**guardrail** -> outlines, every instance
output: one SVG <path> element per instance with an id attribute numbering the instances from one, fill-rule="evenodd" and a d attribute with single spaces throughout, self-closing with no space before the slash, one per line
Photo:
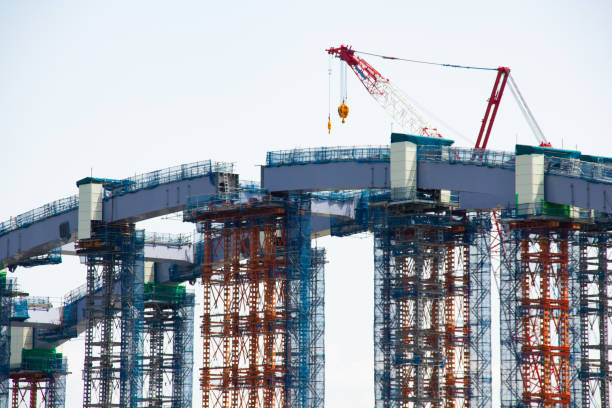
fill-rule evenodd
<path id="1" fill-rule="evenodd" d="M 545 173 L 580 178 L 591 181 L 608 183 L 612 183 L 612 166 L 604 164 L 595 163 L 582 161 L 574 159 L 569 159 L 554 157 L 545 157 Z"/>
<path id="2" fill-rule="evenodd" d="M 12 217 L 8 220 L 0 223 L 0 236 L 4 235 L 9 232 L 17 229 L 26 227 L 38 221 L 65 213 L 78 208 L 78 195 L 75 195 L 57 200 L 22 214 Z"/>
<path id="3" fill-rule="evenodd" d="M 389 146 L 367 146 L 359 147 L 356 146 L 352 147 L 326 147 L 299 149 L 269 152 L 267 153 L 266 166 L 274 166 L 304 164 L 323 163 L 341 161 L 388 161 L 390 157 L 390 150 Z"/>
<path id="4" fill-rule="evenodd" d="M 193 238 L 191 234 L 182 234 L 160 233 L 145 233 L 144 243 L 151 245 L 174 246 L 180 247 L 193 244 Z"/>
<path id="5" fill-rule="evenodd" d="M 513 169 L 515 165 L 515 154 L 508 152 L 465 148 L 430 146 L 419 146 L 417 152 L 417 160 L 421 161 L 440 162 L 446 162 L 450 164 L 467 164 L 471 165 L 493 167 Z"/>
<path id="6" fill-rule="evenodd" d="M 195 178 L 218 172 L 225 173 L 234 173 L 234 163 L 214 162 L 207 160 L 172 167 L 138 175 L 126 179 L 108 182 L 104 184 L 105 192 L 105 198 L 109 198 L 145 189 L 149 189 L 163 184 Z"/>

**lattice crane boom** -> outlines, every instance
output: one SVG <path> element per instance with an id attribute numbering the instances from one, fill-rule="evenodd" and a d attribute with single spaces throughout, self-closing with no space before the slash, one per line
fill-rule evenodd
<path id="1" fill-rule="evenodd" d="M 339 47 L 332 47 L 326 50 L 330 54 L 343 61 L 351 68 L 370 95 L 378 102 L 385 111 L 400 128 L 416 135 L 434 137 L 441 137 L 437 130 L 430 127 L 422 117 L 414 106 L 410 104 L 398 89 L 394 87 L 390 80 L 385 77 L 366 61 L 362 58 L 356 55 L 354 50 L 349 46 L 342 45 Z"/>

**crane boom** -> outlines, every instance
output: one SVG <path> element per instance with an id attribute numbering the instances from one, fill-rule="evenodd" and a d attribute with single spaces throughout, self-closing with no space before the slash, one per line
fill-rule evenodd
<path id="1" fill-rule="evenodd" d="M 486 149 L 490 135 L 497 113 L 501 99 L 503 95 L 508 78 L 510 74 L 510 68 L 506 67 L 499 67 L 497 70 L 497 76 L 488 103 L 475 146 L 476 149 Z"/>
<path id="2" fill-rule="evenodd" d="M 355 55 L 355 51 L 349 46 L 342 45 L 339 47 L 332 47 L 326 50 L 330 54 L 343 61 L 350 67 L 371 96 L 382 106 L 385 111 L 393 120 L 401 128 L 415 135 L 434 137 L 442 137 L 436 130 L 428 126 L 415 107 L 408 102 L 398 89 L 396 89 L 388 79 L 381 75 L 378 71 L 362 58 Z"/>

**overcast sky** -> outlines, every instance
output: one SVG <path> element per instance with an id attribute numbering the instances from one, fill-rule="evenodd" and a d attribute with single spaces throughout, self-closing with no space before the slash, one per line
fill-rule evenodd
<path id="1" fill-rule="evenodd" d="M 77 191 L 74 181 L 87 176 L 121 178 L 178 164 L 207 159 L 235 162 L 242 179 L 257 180 L 267 151 L 297 147 L 388 144 L 390 121 L 352 74 L 348 79 L 349 118 L 342 126 L 335 116 L 331 136 L 327 132 L 328 98 L 328 58 L 323 49 L 345 42 L 360 50 L 400 57 L 488 67 L 508 66 L 547 138 L 557 147 L 577 148 L 585 153 L 612 156 L 612 144 L 609 123 L 612 104 L 612 27 L 612 2 L 526 1 L 503 2 L 435 1 L 362 2 L 332 1 L 285 2 L 103 1 L 0 1 L 0 130 L 1 174 L 0 221 Z M 327 271 L 327 405 L 372 408 L 372 239 L 325 239 L 316 244 L 329 247 Z M 424 66 L 365 57 L 404 92 L 464 136 L 444 133 L 460 146 L 471 146 L 476 136 L 496 73 Z M 85 268 L 69 258 L 62 265 L 18 272 L 18 276 L 32 294 L 59 296 L 85 281 Z M 536 143 L 509 93 L 504 96 L 489 148 L 512 151 L 515 143 Z M 82 339 L 66 347 L 71 369 L 67 407 L 80 405 Z M 338 104 L 337 63 L 333 63 L 332 114 Z M 169 222 L 166 231 L 191 230 L 191 226 Z"/>

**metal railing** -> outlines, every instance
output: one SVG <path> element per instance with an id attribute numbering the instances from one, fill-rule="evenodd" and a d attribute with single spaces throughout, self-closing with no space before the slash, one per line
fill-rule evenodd
<path id="1" fill-rule="evenodd" d="M 234 163 L 214 162 L 208 160 L 184 164 L 134 176 L 126 179 L 109 182 L 104 184 L 105 192 L 105 198 L 113 197 L 145 189 L 149 189 L 163 184 L 195 178 L 218 172 L 225 173 L 234 173 Z"/>
<path id="2" fill-rule="evenodd" d="M 0 236 L 17 229 L 26 227 L 41 220 L 62 214 L 78 208 L 78 195 L 75 195 L 57 200 L 22 214 L 12 217 L 8 220 L 0 223 Z"/>
<path id="3" fill-rule="evenodd" d="M 440 162 L 446 162 L 450 164 L 465 164 L 481 166 L 505 168 L 513 169 L 515 162 L 515 154 L 508 152 L 465 148 L 430 146 L 419 146 L 417 152 L 417 160 L 421 161 Z"/>
<path id="4" fill-rule="evenodd" d="M 356 146 L 352 147 L 326 147 L 299 149 L 269 152 L 267 153 L 266 166 L 274 166 L 304 164 L 321 163 L 343 161 L 388 161 L 390 157 L 390 150 L 389 146 L 365 146 L 359 147 Z"/>
<path id="5" fill-rule="evenodd" d="M 582 161 L 574 159 L 569 159 L 554 157 L 545 157 L 545 173 L 580 178 L 587 180 L 608 183 L 612 183 L 612 166 L 604 164 L 595 163 Z"/>
<path id="6" fill-rule="evenodd" d="M 193 244 L 193 238 L 191 234 L 182 234 L 160 233 L 145 233 L 144 243 L 150 245 L 173 246 L 180 247 Z"/>
<path id="7" fill-rule="evenodd" d="M 62 303 L 64 307 L 68 306 L 77 301 L 85 297 L 88 294 L 87 285 L 86 283 L 72 290 L 65 295 L 64 295 L 62 299 Z M 94 292 L 100 290 L 103 286 L 103 281 L 102 276 L 97 276 L 94 281 Z"/>

